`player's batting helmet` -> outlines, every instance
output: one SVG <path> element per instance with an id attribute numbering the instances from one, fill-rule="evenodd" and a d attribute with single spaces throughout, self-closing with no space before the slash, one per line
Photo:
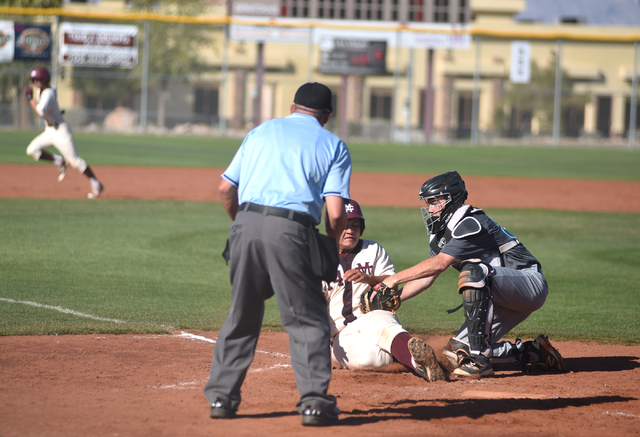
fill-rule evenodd
<path id="1" fill-rule="evenodd" d="M 43 67 L 39 67 L 32 69 L 32 70 L 30 74 L 30 81 L 39 80 L 47 84 L 50 82 L 50 75 L 49 70 Z"/>
<path id="2" fill-rule="evenodd" d="M 360 228 L 361 236 L 364 231 L 365 227 L 365 220 L 360 206 L 357 202 L 353 200 L 349 200 L 345 205 L 345 210 L 347 214 L 347 219 L 358 218 L 360 219 Z"/>
<path id="3" fill-rule="evenodd" d="M 419 198 L 428 202 L 429 199 L 434 200 L 440 196 L 446 196 L 446 202 L 444 206 L 441 210 L 430 213 L 426 207 L 421 208 L 427 231 L 431 234 L 439 232 L 443 230 L 455 212 L 464 202 L 467 198 L 468 194 L 466 190 L 464 181 L 456 171 L 452 171 L 434 177 L 426 181 L 420 189 Z M 436 215 L 439 211 L 441 213 Z"/>

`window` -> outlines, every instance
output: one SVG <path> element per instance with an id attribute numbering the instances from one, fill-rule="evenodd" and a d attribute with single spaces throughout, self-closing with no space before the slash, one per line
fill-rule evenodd
<path id="1" fill-rule="evenodd" d="M 380 119 L 391 120 L 392 104 L 392 90 L 372 90 L 371 92 L 370 115 L 369 113 L 371 119 Z"/>

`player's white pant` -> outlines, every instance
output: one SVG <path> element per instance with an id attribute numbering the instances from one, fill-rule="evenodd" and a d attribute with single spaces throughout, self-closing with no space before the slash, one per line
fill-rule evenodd
<path id="1" fill-rule="evenodd" d="M 26 153 L 34 158 L 35 161 L 39 160 L 43 150 L 52 146 L 56 147 L 65 159 L 68 165 L 83 173 L 87 169 L 87 164 L 83 159 L 78 156 L 74 142 L 73 136 L 69 126 L 66 122 L 61 124 L 56 128 L 52 126 L 47 126 L 44 131 L 31 141 L 27 149 Z"/>
<path id="2" fill-rule="evenodd" d="M 355 321 L 350 323 L 333 338 L 332 357 L 341 367 L 354 370 L 361 369 L 382 367 L 392 363 L 391 346 L 393 339 L 399 334 L 407 331 L 403 328 L 394 314 L 384 310 L 376 310 L 358 317 Z"/>

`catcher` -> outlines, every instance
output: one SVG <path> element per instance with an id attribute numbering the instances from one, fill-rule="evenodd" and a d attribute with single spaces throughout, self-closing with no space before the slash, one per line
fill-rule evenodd
<path id="1" fill-rule="evenodd" d="M 427 207 L 422 208 L 423 217 L 429 236 L 430 258 L 385 279 L 385 284 L 394 287 L 406 282 L 401 299 L 406 300 L 429 288 L 441 273 L 450 266 L 459 271 L 458 290 L 462 298 L 465 320 L 457 335 L 450 340 L 443 353 L 455 375 L 465 377 L 479 377 L 493 375 L 493 365 L 519 362 L 524 370 L 565 371 L 564 359 L 544 334 L 531 341 L 500 341 L 502 337 L 544 304 L 548 293 L 548 285 L 539 262 L 516 237 L 487 216 L 482 209 L 463 204 L 468 195 L 463 179 L 454 171 L 436 176 L 426 181 L 420 189 L 419 198 L 426 201 Z M 382 290 L 386 285 L 381 284 L 373 288 Z"/>
<path id="2" fill-rule="evenodd" d="M 365 221 L 359 204 L 351 199 L 345 206 L 347 217 L 347 225 L 339 239 L 339 263 L 336 280 L 329 283 L 322 282 L 330 319 L 332 343 L 332 357 L 342 368 L 353 369 L 372 369 L 385 367 L 397 361 L 429 382 L 446 379 L 445 375 L 431 347 L 421 339 L 413 337 L 402 327 L 394 312 L 400 305 L 400 295 L 395 289 L 382 287 L 371 301 L 372 287 L 396 272 L 387 253 L 377 242 L 360 238 L 365 228 Z"/>

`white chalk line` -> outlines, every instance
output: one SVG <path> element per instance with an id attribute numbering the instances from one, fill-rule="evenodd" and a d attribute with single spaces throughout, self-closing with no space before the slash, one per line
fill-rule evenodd
<path id="1" fill-rule="evenodd" d="M 94 320 L 110 322 L 122 324 L 128 324 L 129 322 L 123 320 L 100 317 L 95 315 L 80 312 L 66 308 L 38 303 L 30 301 L 22 301 L 5 298 L 0 297 L 0 301 L 22 304 L 40 308 L 48 309 L 81 317 L 89 318 Z M 173 334 L 174 337 L 187 339 L 206 342 L 216 344 L 215 340 L 183 331 L 179 334 Z M 191 384 L 197 384 L 197 382 L 188 382 L 163 386 L 154 386 L 150 388 L 168 389 L 170 388 L 177 389 L 200 388 L 198 387 L 187 387 Z M 260 372 L 278 368 L 287 368 L 292 367 L 288 364 L 278 364 L 265 368 L 251 369 L 250 372 Z M 256 353 L 266 354 L 278 357 L 289 359 L 289 355 L 275 352 L 256 350 Z M 133 336 L 136 338 L 161 338 L 166 336 L 159 335 L 154 336 Z M 163 325 L 159 325 L 165 328 L 170 328 Z"/>
<path id="2" fill-rule="evenodd" d="M 14 303 L 23 304 L 36 307 L 54 310 L 59 312 L 92 319 L 96 320 L 123 324 L 127 324 L 128 322 L 121 320 L 101 317 L 89 314 L 84 313 L 69 309 L 58 306 L 47 305 L 29 301 L 21 301 L 5 298 L 0 298 L 1 301 L 5 301 L 10 303 Z"/>
<path id="3" fill-rule="evenodd" d="M 640 415 L 625 413 L 618 411 L 614 412 L 604 411 L 603 414 L 608 415 L 620 417 L 640 418 Z"/>

